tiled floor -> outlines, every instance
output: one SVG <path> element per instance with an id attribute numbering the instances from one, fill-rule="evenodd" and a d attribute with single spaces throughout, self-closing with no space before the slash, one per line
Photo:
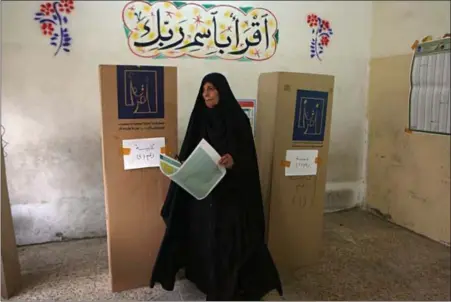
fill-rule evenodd
<path id="1" fill-rule="evenodd" d="M 319 264 L 301 269 L 292 277 L 283 276 L 283 280 L 286 300 L 450 300 L 450 249 L 446 247 L 384 221 L 368 213 L 356 210 L 325 215 L 325 228 L 324 251 Z M 85 240 L 32 246 L 20 248 L 20 257 L 23 273 L 24 288 L 19 295 L 10 299 L 14 301 L 59 300 L 81 300 L 85 301 L 102 300 L 128 300 L 147 301 L 152 300 L 169 301 L 206 299 L 185 279 L 179 280 L 174 292 L 166 292 L 159 288 L 154 289 L 144 288 L 114 294 L 109 291 L 106 239 Z M 277 294 L 270 294 L 265 300 L 280 300 Z"/>

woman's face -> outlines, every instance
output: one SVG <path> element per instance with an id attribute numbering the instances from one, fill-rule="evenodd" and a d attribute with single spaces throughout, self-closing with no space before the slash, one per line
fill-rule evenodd
<path id="1" fill-rule="evenodd" d="M 218 104 L 219 100 L 219 94 L 217 90 L 211 83 L 208 82 L 204 84 L 203 89 L 203 96 L 205 103 L 208 108 L 212 108 L 216 106 Z"/>

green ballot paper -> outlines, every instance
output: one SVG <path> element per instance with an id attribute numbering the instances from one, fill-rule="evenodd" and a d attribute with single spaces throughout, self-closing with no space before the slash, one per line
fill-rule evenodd
<path id="1" fill-rule="evenodd" d="M 160 169 L 162 173 L 172 180 L 198 200 L 205 199 L 226 174 L 226 169 L 217 164 L 221 157 L 211 145 L 207 141 L 203 139 L 183 164 L 176 160 L 164 154 L 160 154 Z"/>

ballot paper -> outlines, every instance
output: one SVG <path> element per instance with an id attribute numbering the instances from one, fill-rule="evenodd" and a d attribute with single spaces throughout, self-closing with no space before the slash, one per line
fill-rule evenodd
<path id="1" fill-rule="evenodd" d="M 204 199 L 213 190 L 226 174 L 226 169 L 217 164 L 221 157 L 211 145 L 207 141 L 202 140 L 187 159 L 186 161 L 182 163 L 164 154 L 160 154 L 160 169 L 162 173 L 172 180 L 198 200 Z"/>

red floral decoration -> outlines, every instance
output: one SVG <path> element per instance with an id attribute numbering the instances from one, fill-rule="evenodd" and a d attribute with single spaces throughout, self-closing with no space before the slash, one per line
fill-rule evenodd
<path id="1" fill-rule="evenodd" d="M 49 23 L 42 23 L 41 26 L 42 33 L 45 35 L 51 35 L 53 33 L 54 29 L 53 24 Z"/>
<path id="2" fill-rule="evenodd" d="M 44 15 L 48 16 L 53 13 L 55 12 L 55 11 L 51 3 L 47 2 L 48 3 L 41 4 L 40 9 L 40 13 L 41 11 Z"/>
<path id="3" fill-rule="evenodd" d="M 317 26 L 318 22 L 318 18 L 317 15 L 313 14 L 311 14 L 307 16 L 307 22 L 311 28 L 312 27 Z"/>
<path id="4" fill-rule="evenodd" d="M 310 54 L 311 58 L 317 57 L 321 62 L 321 55 L 323 54 L 324 48 L 329 46 L 331 36 L 334 35 L 329 21 L 323 19 L 319 17 L 315 14 L 309 14 L 306 21 L 309 27 L 312 28 L 312 33 L 313 35 L 310 46 Z"/>
<path id="5" fill-rule="evenodd" d="M 59 10 L 60 12 L 70 14 L 71 11 L 74 10 L 74 1 L 72 0 L 60 0 L 60 6 Z"/>
<path id="6" fill-rule="evenodd" d="M 46 36 L 50 36 L 50 45 L 51 45 L 57 48 L 55 55 L 57 55 L 62 48 L 66 52 L 70 52 L 71 40 L 67 26 L 68 20 L 67 15 L 71 13 L 74 9 L 74 0 L 59 0 L 61 1 L 46 2 L 40 5 L 39 12 L 35 13 L 34 21 L 35 20 L 39 22 L 42 34 Z"/>
<path id="7" fill-rule="evenodd" d="M 330 40 L 328 36 L 322 36 L 320 41 L 321 45 L 326 46 L 328 46 Z"/>

